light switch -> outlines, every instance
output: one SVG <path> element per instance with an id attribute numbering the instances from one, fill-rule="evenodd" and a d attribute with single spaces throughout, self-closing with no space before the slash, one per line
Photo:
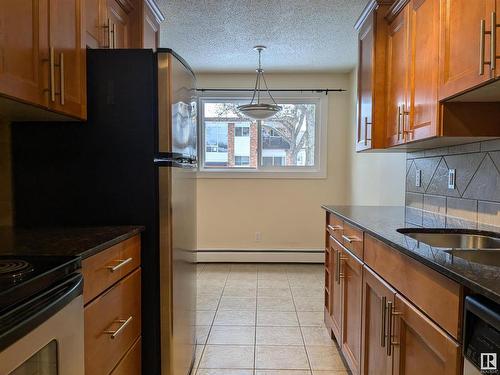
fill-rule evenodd
<path id="1" fill-rule="evenodd" d="M 422 171 L 419 169 L 416 170 L 416 175 L 415 186 L 417 187 L 421 187 L 421 179 Z"/>

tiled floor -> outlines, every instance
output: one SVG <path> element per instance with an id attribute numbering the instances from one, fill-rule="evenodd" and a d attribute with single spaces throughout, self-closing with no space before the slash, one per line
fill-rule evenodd
<path id="1" fill-rule="evenodd" d="M 334 342 L 330 338 L 323 323 L 323 265 L 275 264 L 200 264 L 198 268 L 197 343 L 197 352 L 195 365 L 196 375 L 335 375 L 347 374 Z"/>

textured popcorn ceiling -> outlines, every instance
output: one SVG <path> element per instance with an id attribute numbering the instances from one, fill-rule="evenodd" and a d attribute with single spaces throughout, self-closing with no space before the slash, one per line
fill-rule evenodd
<path id="1" fill-rule="evenodd" d="M 357 39 L 353 25 L 368 0 L 159 0 L 160 6 L 166 17 L 161 27 L 160 46 L 170 47 L 186 59 L 196 72 L 253 72 L 257 62 L 257 54 L 251 48 L 257 44 L 263 44 L 268 47 L 263 56 L 264 69 L 269 72 L 285 71 L 328 72 L 332 71 L 341 72 L 349 71 L 355 65 L 357 53 Z"/>

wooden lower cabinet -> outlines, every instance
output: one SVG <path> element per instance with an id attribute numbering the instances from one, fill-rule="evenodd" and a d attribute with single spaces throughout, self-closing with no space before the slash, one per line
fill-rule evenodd
<path id="1" fill-rule="evenodd" d="M 461 337 L 460 327 L 462 312 L 463 287 L 428 267 L 360 230 L 359 236 L 364 239 L 359 250 L 365 256 L 363 261 L 332 236 L 332 225 L 338 218 L 329 212 L 326 221 L 327 271 L 325 275 L 325 306 L 325 322 L 332 335 L 336 339 L 346 363 L 353 374 L 374 375 L 410 374 L 441 375 L 459 375 L 462 368 L 461 346 L 458 341 Z M 347 224 L 345 220 L 336 230 L 343 234 Z"/>
<path id="2" fill-rule="evenodd" d="M 117 366 L 111 374 L 114 375 L 137 375 L 141 374 L 141 336 L 137 340 L 125 355 Z"/>
<path id="3" fill-rule="evenodd" d="M 393 351 L 393 371 L 394 375 L 411 374 L 419 375 L 423 374 L 458 375 L 461 370 L 461 352 L 459 344 L 455 341 L 407 300 L 397 293 L 395 300 L 393 316 L 393 334 L 391 346 Z"/>
<path id="4" fill-rule="evenodd" d="M 390 375 L 392 372 L 392 354 L 387 355 L 387 307 L 389 302 L 393 304 L 396 292 L 391 286 L 384 281 L 369 268 L 365 265 L 363 269 L 362 314 L 362 337 L 361 360 L 361 373 L 365 375 Z"/>
<path id="5" fill-rule="evenodd" d="M 342 311 L 343 301 L 340 274 L 340 258 L 341 248 L 334 238 L 330 236 L 329 239 L 330 252 L 332 268 L 330 286 L 330 297 L 331 301 L 330 317 L 331 331 L 340 347 L 342 343 L 341 331 Z"/>
<path id="6" fill-rule="evenodd" d="M 340 254 L 341 270 L 340 276 L 342 283 L 342 339 L 341 350 L 353 374 L 359 374 L 360 370 L 361 342 L 361 326 L 362 288 L 363 264 L 351 253 L 345 249 L 342 249 Z"/>
<path id="7" fill-rule="evenodd" d="M 139 375 L 141 371 L 141 280 L 140 253 L 140 236 L 136 235 L 82 261 L 82 271 L 84 278 L 84 299 L 85 371 L 86 375 Z"/>

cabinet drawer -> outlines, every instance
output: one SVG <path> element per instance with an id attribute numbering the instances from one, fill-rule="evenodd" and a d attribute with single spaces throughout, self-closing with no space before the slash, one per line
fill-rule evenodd
<path id="1" fill-rule="evenodd" d="M 356 255 L 359 259 L 363 260 L 364 242 L 364 234 L 362 230 L 354 226 L 344 222 L 343 229 L 343 233 L 341 243 L 349 250 Z"/>
<path id="2" fill-rule="evenodd" d="M 83 295 L 85 304 L 89 302 L 115 283 L 140 265 L 140 234 L 113 246 L 108 249 L 101 252 L 82 261 L 82 270 L 85 281 Z"/>
<path id="3" fill-rule="evenodd" d="M 85 366 L 86 374 L 90 375 L 109 374 L 115 366 L 140 335 L 141 331 L 141 272 L 140 268 L 119 282 L 112 288 L 85 307 L 84 315 L 85 323 Z"/>
<path id="4" fill-rule="evenodd" d="M 335 215 L 330 213 L 327 213 L 327 230 L 331 236 L 338 240 L 340 242 L 342 242 L 343 226 L 343 220 Z"/>
<path id="5" fill-rule="evenodd" d="M 457 283 L 413 259 L 386 245 L 373 237 L 366 235 L 365 242 L 365 263 L 380 276 L 420 309 L 456 339 L 460 339 L 461 315 L 461 303 L 462 287 Z"/>
<path id="6" fill-rule="evenodd" d="M 141 374 L 141 338 L 140 336 L 133 345 L 128 351 L 116 367 L 111 374 L 114 375 L 137 375 Z"/>

